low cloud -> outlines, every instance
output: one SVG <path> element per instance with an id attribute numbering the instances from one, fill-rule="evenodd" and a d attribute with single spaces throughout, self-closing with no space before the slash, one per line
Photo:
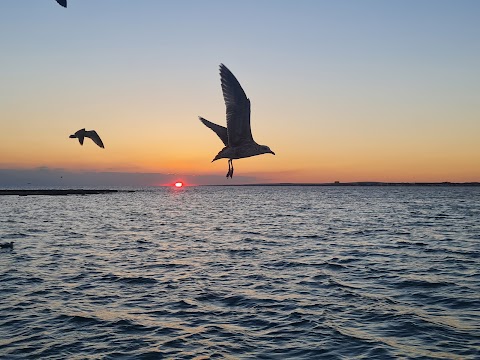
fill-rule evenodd
<path id="1" fill-rule="evenodd" d="M 224 176 L 211 174 L 205 175 L 174 174 L 154 173 L 128 172 L 73 171 L 46 167 L 39 167 L 32 169 L 0 169 L 0 187 L 7 187 L 23 188 L 40 187 L 130 187 L 153 186 L 169 185 L 179 180 L 191 185 L 215 185 L 256 183 L 264 181 L 264 178 L 252 176 L 236 176 L 232 179 L 226 179 Z"/>

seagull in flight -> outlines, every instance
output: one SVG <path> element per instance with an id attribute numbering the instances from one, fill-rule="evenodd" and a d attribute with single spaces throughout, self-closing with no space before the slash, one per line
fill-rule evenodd
<path id="1" fill-rule="evenodd" d="M 220 64 L 220 71 L 221 83 L 224 99 L 226 106 L 226 118 L 227 128 L 213 123 L 199 116 L 200 121 L 206 126 L 216 133 L 225 146 L 215 157 L 212 162 L 223 158 L 227 158 L 229 167 L 226 177 L 232 178 L 234 169 L 233 166 L 233 159 L 239 159 L 269 153 L 276 155 L 268 146 L 256 144 L 252 136 L 250 122 L 250 102 L 240 84 L 233 74 L 224 64 Z"/>
<path id="2" fill-rule="evenodd" d="M 67 0 L 56 0 L 57 2 L 57 3 L 66 8 L 67 6 Z"/>
<path id="3" fill-rule="evenodd" d="M 99 147 L 104 148 L 104 145 L 101 139 L 95 130 L 91 130 L 87 131 L 84 127 L 83 129 L 79 130 L 72 135 L 69 136 L 69 138 L 78 138 L 79 141 L 82 146 L 83 144 L 85 136 L 86 137 L 90 138 L 93 142 L 99 146 Z"/>

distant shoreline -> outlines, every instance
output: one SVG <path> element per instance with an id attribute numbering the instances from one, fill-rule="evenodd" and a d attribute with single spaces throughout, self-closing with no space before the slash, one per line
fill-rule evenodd
<path id="1" fill-rule="evenodd" d="M 480 182 L 465 182 L 461 183 L 451 182 L 343 182 L 336 182 L 332 183 L 273 183 L 239 184 L 206 185 L 199 185 L 202 186 L 309 186 L 313 187 L 332 186 L 361 186 L 365 187 L 372 186 L 480 186 Z"/>
<path id="2" fill-rule="evenodd" d="M 20 196 L 37 195 L 61 196 L 70 195 L 83 195 L 100 194 L 104 194 L 122 192 L 135 192 L 132 190 L 112 190 L 108 189 L 100 190 L 71 189 L 48 189 L 36 190 L 34 189 L 30 190 L 22 189 L 8 190 L 0 189 L 0 195 L 16 195 Z"/>
<path id="3" fill-rule="evenodd" d="M 332 183 L 266 183 L 244 184 L 230 184 L 196 185 L 191 187 L 280 187 L 414 187 L 412 186 L 427 187 L 480 187 L 480 182 L 464 182 L 462 183 L 450 182 L 366 182 L 336 182 Z M 112 189 L 0 189 L 0 196 L 5 195 L 27 196 L 32 195 L 62 196 L 71 195 L 86 195 L 105 194 L 142 191 L 141 189 L 136 190 Z M 159 187 L 172 187 L 170 186 L 152 186 L 152 188 Z"/>

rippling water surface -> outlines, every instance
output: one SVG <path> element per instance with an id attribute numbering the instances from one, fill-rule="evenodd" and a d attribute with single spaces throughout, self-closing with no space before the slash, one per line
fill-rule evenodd
<path id="1" fill-rule="evenodd" d="M 14 241 L 14 250 L 0 249 L 0 358 L 15 359 L 37 358 L 62 359 L 172 358 L 177 359 L 253 358 L 266 359 L 387 359 L 391 358 L 434 359 L 480 359 L 480 187 L 192 187 L 179 190 L 167 188 L 141 190 L 133 193 L 80 196 L 0 196 L 0 243 Z"/>

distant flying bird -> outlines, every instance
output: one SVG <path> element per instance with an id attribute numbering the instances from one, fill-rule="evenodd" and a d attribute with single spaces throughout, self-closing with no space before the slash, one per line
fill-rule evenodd
<path id="1" fill-rule="evenodd" d="M 237 159 L 249 157 L 267 153 L 276 154 L 267 146 L 258 144 L 253 140 L 250 123 L 250 102 L 238 81 L 228 68 L 224 65 L 220 64 L 221 85 L 226 106 L 226 116 L 227 128 L 213 123 L 199 116 L 199 119 L 208 127 L 215 132 L 222 141 L 225 146 L 215 157 L 212 162 L 222 158 L 228 158 L 229 169 L 226 176 L 232 178 L 234 169 L 233 166 L 233 159 Z"/>
<path id="2" fill-rule="evenodd" d="M 66 8 L 67 6 L 67 0 L 56 0 L 57 2 L 57 3 Z"/>
<path id="3" fill-rule="evenodd" d="M 83 129 L 79 130 L 72 135 L 69 136 L 69 138 L 78 138 L 79 141 L 82 146 L 85 138 L 83 137 L 87 137 L 93 140 L 93 142 L 99 146 L 99 147 L 104 148 L 104 144 L 95 130 L 86 131 L 84 127 Z"/>

